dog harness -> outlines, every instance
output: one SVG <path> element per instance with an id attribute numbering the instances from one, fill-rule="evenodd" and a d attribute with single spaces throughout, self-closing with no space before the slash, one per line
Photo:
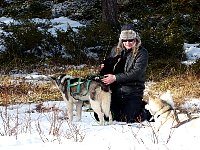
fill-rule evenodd
<path id="1" fill-rule="evenodd" d="M 89 87 L 92 80 L 93 80 L 97 81 L 102 79 L 106 77 L 107 76 L 95 75 L 90 75 L 92 76 L 88 76 L 86 79 L 80 78 L 75 78 L 67 80 L 67 88 L 71 96 L 75 99 L 78 99 L 76 98 L 74 97 L 78 95 L 82 96 L 86 96 L 87 95 L 89 91 Z M 86 84 L 86 91 L 85 93 L 80 95 L 81 91 L 81 84 Z M 71 92 L 71 87 L 73 87 L 76 86 L 76 92 Z M 77 80 L 78 81 L 73 81 L 73 80 Z"/>
<path id="2" fill-rule="evenodd" d="M 90 83 L 91 83 L 91 80 L 87 79 L 89 80 L 85 80 L 84 78 L 84 80 L 80 78 L 78 78 L 78 82 L 71 83 L 70 80 L 71 82 L 70 78 L 68 81 L 67 79 L 67 86 L 68 90 L 73 97 L 80 94 L 81 90 L 81 84 L 86 83 L 86 93 L 83 94 L 82 96 L 83 96 L 87 95 Z M 70 91 L 71 87 L 75 87 L 74 86 L 78 87 L 76 88 L 76 92 L 71 93 Z"/>

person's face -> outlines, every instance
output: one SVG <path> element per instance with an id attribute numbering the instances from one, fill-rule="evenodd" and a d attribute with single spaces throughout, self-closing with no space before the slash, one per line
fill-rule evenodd
<path id="1" fill-rule="evenodd" d="M 128 40 L 122 40 L 123 44 L 126 49 L 131 49 L 129 48 L 135 47 L 136 43 L 135 39 L 130 39 Z"/>

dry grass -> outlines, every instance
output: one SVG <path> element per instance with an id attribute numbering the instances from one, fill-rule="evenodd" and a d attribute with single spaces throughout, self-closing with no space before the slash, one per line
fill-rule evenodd
<path id="1" fill-rule="evenodd" d="M 200 77 L 192 73 L 185 73 L 187 74 L 178 75 L 165 78 L 162 80 L 158 82 L 157 82 L 150 87 L 150 90 L 161 93 L 166 91 L 169 90 L 172 92 L 175 104 L 178 105 L 179 105 L 192 98 L 200 99 Z"/>
<path id="2" fill-rule="evenodd" d="M 28 82 L 23 81 L 23 80 L 18 83 L 12 82 L 13 80 L 12 78 L 6 77 L 1 77 L 0 84 L 0 105 L 6 105 L 20 103 L 27 103 L 38 102 L 48 100 L 57 100 L 61 99 L 61 96 L 58 90 L 55 88 L 54 87 L 53 83 L 49 82 L 47 82 L 43 84 L 36 84 Z"/>
<path id="3" fill-rule="evenodd" d="M 13 78 L 9 76 L 3 75 L 5 76 L 0 76 L 0 105 L 6 105 L 20 103 L 25 103 L 40 102 L 50 100 L 59 100 L 63 99 L 59 91 L 51 81 L 47 82 L 40 83 L 34 82 L 27 82 L 23 79 L 19 78 Z M 94 74 L 97 72 L 92 68 L 85 67 L 81 69 L 71 69 L 65 72 L 68 75 L 70 75 L 74 77 L 85 77 L 92 74 Z"/>
<path id="4" fill-rule="evenodd" d="M 15 79 L 14 79 L 9 76 L 1 76 L 0 79 L 0 105 L 5 105 L 19 103 L 28 103 L 45 101 L 50 100 L 61 100 L 62 98 L 61 94 L 52 82 L 45 82 L 41 84 L 31 83 L 25 82 L 25 80 L 20 80 L 20 82 L 12 82 L 17 80 Z M 185 74 L 167 77 L 168 78 L 163 78 L 161 81 L 157 82 L 151 86 L 150 85 L 150 90 L 157 92 L 165 92 L 165 91 L 170 89 L 174 96 L 174 100 L 177 105 L 181 104 L 186 100 L 190 99 L 191 98 L 195 98 L 200 99 L 200 77 L 192 73 L 185 73 Z M 97 73 L 95 69 L 93 68 L 85 67 L 81 69 L 74 68 L 67 71 L 65 73 L 74 77 L 85 77 L 89 75 L 93 75 Z"/>
<path id="5" fill-rule="evenodd" d="M 81 69 L 72 69 L 65 72 L 67 75 L 70 75 L 74 77 L 83 77 L 83 78 L 88 76 L 91 75 L 97 74 L 97 69 L 94 68 L 96 67 L 85 67 Z"/>

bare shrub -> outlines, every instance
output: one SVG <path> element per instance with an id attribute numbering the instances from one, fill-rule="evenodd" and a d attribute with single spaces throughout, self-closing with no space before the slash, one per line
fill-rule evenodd
<path id="1" fill-rule="evenodd" d="M 40 137 L 43 142 L 48 142 L 57 141 L 60 143 L 62 143 L 62 138 L 71 139 L 75 142 L 82 142 L 85 136 L 85 135 L 81 128 L 74 124 L 68 122 L 68 121 L 61 119 L 60 120 L 59 111 L 52 111 L 51 113 L 45 114 L 47 119 L 49 123 L 49 128 L 43 129 L 39 120 L 37 120 L 35 124 L 36 128 L 37 131 Z M 47 129 L 48 133 L 46 131 Z M 53 136 L 48 136 L 51 135 Z"/>
<path id="2" fill-rule="evenodd" d="M 78 126 L 74 124 L 68 122 L 69 128 L 70 129 L 67 129 L 65 133 L 65 137 L 68 139 L 73 139 L 75 143 L 76 142 L 82 142 L 84 140 L 85 136 L 84 132 L 81 130 L 80 126 Z"/>

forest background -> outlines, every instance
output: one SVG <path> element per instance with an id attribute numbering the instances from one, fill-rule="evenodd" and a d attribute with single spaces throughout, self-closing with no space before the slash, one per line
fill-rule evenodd
<path id="1" fill-rule="evenodd" d="M 179 89 L 177 96 L 175 94 L 175 98 L 180 99 L 181 96 L 186 97 L 190 96 L 199 98 L 200 94 L 198 88 L 199 88 L 200 60 L 192 65 L 187 65 L 180 63 L 187 59 L 183 47 L 184 43 L 200 43 L 200 16 L 198 15 L 200 11 L 200 2 L 197 0 L 164 0 L 162 1 L 156 0 L 70 0 L 66 1 L 62 0 L 51 1 L 43 0 L 0 0 L 0 17 L 10 17 L 16 20 L 18 24 L 12 23 L 10 24 L 0 23 L 1 29 L 5 31 L 0 34 L 1 49 L 0 52 L 0 68 L 1 74 L 9 74 L 13 69 L 22 70 L 26 70 L 26 72 L 31 72 L 36 69 L 42 72 L 47 68 L 51 70 L 47 73 L 68 72 L 75 76 L 85 76 L 88 72 L 87 68 L 80 72 L 73 70 L 61 69 L 50 69 L 56 66 L 63 66 L 87 64 L 90 72 L 92 68 L 97 68 L 101 62 L 110 51 L 113 46 L 117 44 L 121 25 L 127 23 L 131 23 L 135 26 L 135 30 L 140 34 L 142 41 L 142 45 L 149 51 L 149 63 L 147 73 L 147 80 L 159 83 L 154 87 L 156 91 L 163 91 L 167 89 Z M 50 21 L 38 24 L 32 21 L 33 18 L 40 18 L 49 20 L 53 18 L 58 18 L 63 16 L 79 22 L 83 25 L 75 30 L 69 26 L 67 31 L 57 31 L 56 36 L 51 34 L 48 30 L 52 25 Z M 190 79 L 196 80 L 195 85 L 191 85 Z M 187 87 L 181 91 L 179 87 Z M 91 56 L 89 53 L 96 54 Z M 18 87 L 18 90 L 23 89 Z"/>

